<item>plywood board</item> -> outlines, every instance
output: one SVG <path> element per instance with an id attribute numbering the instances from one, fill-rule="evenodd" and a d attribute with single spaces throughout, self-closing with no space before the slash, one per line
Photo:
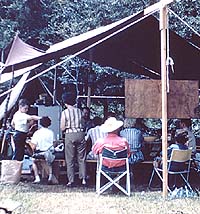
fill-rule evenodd
<path id="1" fill-rule="evenodd" d="M 161 80 L 141 80 L 125 79 L 125 113 L 126 117 L 143 118 L 161 118 L 162 97 L 161 96 Z M 180 80 L 170 80 L 170 90 L 168 94 L 168 118 L 197 118 L 193 110 L 198 106 L 199 102 L 198 91 L 198 81 Z"/>

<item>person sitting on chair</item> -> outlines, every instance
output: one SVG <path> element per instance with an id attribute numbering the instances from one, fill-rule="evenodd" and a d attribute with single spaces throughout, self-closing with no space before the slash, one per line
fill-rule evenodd
<path id="1" fill-rule="evenodd" d="M 180 131 L 175 134 L 175 143 L 171 144 L 167 149 L 167 159 L 169 160 L 171 156 L 173 149 L 187 150 L 188 148 L 188 146 L 186 144 L 188 140 L 188 133 L 189 132 L 185 131 L 180 132 Z M 162 151 L 160 154 L 160 157 L 156 157 L 154 162 L 155 166 L 156 164 L 159 168 L 160 162 L 162 159 Z"/>
<path id="2" fill-rule="evenodd" d="M 128 142 L 123 138 L 118 135 L 119 130 L 123 125 L 123 121 L 118 120 L 114 117 L 111 117 L 107 119 L 104 124 L 101 125 L 101 129 L 102 131 L 107 133 L 107 135 L 106 137 L 102 139 L 98 139 L 94 145 L 93 144 L 92 150 L 94 153 L 95 154 L 101 154 L 104 148 L 105 148 L 116 151 L 122 150 L 126 148 L 127 148 L 128 152 L 129 155 L 130 151 L 130 150 Z M 117 167 L 122 167 L 125 165 L 125 161 L 123 160 L 116 161 L 108 160 L 104 160 L 103 162 L 103 166 L 104 166 L 106 170 L 107 168 L 109 169 Z"/>
<path id="3" fill-rule="evenodd" d="M 96 157 L 92 151 L 91 150 L 92 146 L 95 144 L 98 139 L 100 139 L 104 138 L 107 134 L 108 133 L 103 132 L 100 127 L 101 127 L 102 121 L 102 119 L 101 118 L 96 116 L 95 118 L 94 116 L 93 122 L 95 126 L 94 128 L 89 129 L 86 136 L 85 135 L 85 139 L 87 144 L 87 149 L 88 153 L 87 155 L 87 159 L 96 159 Z"/>
<path id="4" fill-rule="evenodd" d="M 189 146 L 185 145 L 188 140 L 188 133 L 187 131 L 183 131 L 175 134 L 175 143 L 170 145 L 167 150 L 167 159 L 169 160 L 171 156 L 173 150 L 176 149 L 183 150 L 187 150 Z M 169 170 L 172 171 L 179 171 L 184 169 L 185 168 L 184 164 L 176 163 L 178 162 L 174 162 L 171 165 Z M 169 187 L 170 189 L 174 189 L 177 185 L 176 181 L 176 177 L 174 175 L 170 175 L 169 178 Z M 155 161 L 153 163 L 155 167 L 162 167 L 162 161 L 161 163 L 162 158 L 161 157 L 157 157 Z M 162 157 L 162 153 L 161 151 L 161 155 Z"/>
<path id="5" fill-rule="evenodd" d="M 173 150 L 174 149 L 187 150 L 188 148 L 188 146 L 186 144 L 188 140 L 188 132 L 186 131 L 181 131 L 183 132 L 179 132 L 175 134 L 175 143 L 170 145 L 167 150 L 167 152 L 168 160 L 171 156 L 171 154 Z"/>
<path id="6" fill-rule="evenodd" d="M 124 129 L 120 131 L 120 136 L 124 137 L 128 142 L 130 146 L 131 154 L 129 158 L 129 163 L 131 164 L 135 164 L 144 160 L 144 156 L 141 150 L 143 146 L 143 143 L 144 139 L 141 130 L 140 130 L 137 128 L 136 127 L 137 119 L 131 118 L 126 118 L 124 122 Z"/>
<path id="7" fill-rule="evenodd" d="M 53 148 L 53 144 L 54 140 L 55 140 L 53 131 L 48 128 L 51 124 L 51 119 L 48 117 L 42 117 L 42 119 L 40 119 L 40 124 L 42 127 L 34 133 L 32 139 L 31 138 L 31 143 L 35 145 L 35 153 L 38 154 L 42 154 L 40 155 L 44 157 L 47 162 L 48 172 L 49 172 L 48 183 L 52 183 L 53 178 L 52 167 L 52 163 L 54 159 L 52 159 L 53 155 L 48 155 L 48 158 L 45 154 L 45 152 L 50 151 L 50 148 Z M 40 178 L 38 172 L 37 166 L 33 161 L 33 169 L 35 177 L 35 179 L 33 183 L 38 183 L 40 182 Z"/>
<path id="8" fill-rule="evenodd" d="M 188 148 L 192 148 L 192 151 L 194 155 L 196 152 L 196 140 L 191 128 L 192 124 L 191 119 L 181 119 L 179 123 L 179 128 L 181 129 L 177 129 L 177 132 L 181 132 L 185 131 L 188 132 L 188 139 L 187 144 Z"/>

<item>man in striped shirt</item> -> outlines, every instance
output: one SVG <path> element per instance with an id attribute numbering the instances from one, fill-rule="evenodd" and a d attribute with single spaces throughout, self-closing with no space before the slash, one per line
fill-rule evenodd
<path id="1" fill-rule="evenodd" d="M 91 151 L 90 151 L 92 147 L 98 139 L 102 139 L 107 136 L 107 133 L 101 131 L 100 126 L 102 124 L 102 120 L 101 118 L 96 116 L 95 118 L 94 116 L 93 122 L 95 126 L 94 128 L 89 129 L 85 137 L 85 139 L 87 143 L 87 145 L 89 152 L 87 156 L 87 159 L 96 159 L 96 155 Z"/>
<path id="2" fill-rule="evenodd" d="M 76 102 L 76 96 L 72 93 L 65 93 L 62 95 L 62 99 L 65 105 L 66 109 L 62 112 L 61 117 L 61 121 L 60 125 L 61 129 L 65 134 L 65 156 L 67 168 L 67 172 L 68 182 L 67 187 L 73 187 L 74 185 L 75 167 L 75 163 L 76 159 L 77 159 L 79 167 L 79 178 L 82 179 L 82 184 L 86 186 L 86 180 L 85 182 L 86 174 L 86 168 L 85 164 L 86 154 L 86 143 L 84 139 L 84 134 L 85 136 L 81 122 L 82 114 L 80 109 L 74 106 Z"/>
<path id="3" fill-rule="evenodd" d="M 131 155 L 130 155 L 129 159 L 129 163 L 133 164 L 139 162 L 143 161 L 144 159 L 144 157 L 142 151 L 141 151 L 143 144 L 144 139 L 142 133 L 139 129 L 136 128 L 136 124 L 137 120 L 133 118 L 126 118 L 124 122 L 124 129 L 120 131 L 120 136 L 125 138 L 129 144 L 130 146 Z"/>

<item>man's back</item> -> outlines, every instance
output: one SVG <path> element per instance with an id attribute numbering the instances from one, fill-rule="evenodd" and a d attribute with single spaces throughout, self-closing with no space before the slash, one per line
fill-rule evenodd
<path id="1" fill-rule="evenodd" d="M 47 128 L 41 127 L 43 128 L 41 128 L 34 133 L 32 138 L 31 142 L 36 145 L 36 150 L 44 151 L 48 150 L 52 145 L 53 147 L 54 135 L 53 131 Z"/>
<path id="2" fill-rule="evenodd" d="M 81 118 L 81 110 L 78 108 L 72 106 L 68 106 L 68 108 L 63 111 L 61 117 L 61 129 L 66 131 L 67 132 L 76 132 L 81 130 L 82 129 Z"/>
<path id="3" fill-rule="evenodd" d="M 96 127 L 89 129 L 85 138 L 86 140 L 90 138 L 92 142 L 92 145 L 94 145 L 97 140 L 101 138 L 103 138 L 107 136 L 107 133 L 101 131 L 100 126 L 96 126 Z"/>
<path id="4" fill-rule="evenodd" d="M 141 149 L 143 141 L 143 138 L 142 133 L 139 129 L 133 128 L 126 128 L 120 132 L 120 136 L 124 137 L 128 142 L 129 143 L 131 152 L 135 151 L 139 149 Z"/>

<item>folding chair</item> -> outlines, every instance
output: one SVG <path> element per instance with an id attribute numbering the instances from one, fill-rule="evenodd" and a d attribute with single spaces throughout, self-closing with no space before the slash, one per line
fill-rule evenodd
<path id="1" fill-rule="evenodd" d="M 191 158 L 192 150 L 190 149 L 186 150 L 174 149 L 172 152 L 170 159 L 168 162 L 168 166 L 167 168 L 168 174 L 175 175 L 180 175 L 180 176 L 183 180 L 189 189 L 192 191 L 192 188 L 188 181 L 189 177 L 190 170 Z M 154 166 L 151 177 L 149 183 L 149 187 L 150 187 L 155 173 L 156 171 L 156 173 L 163 183 L 163 179 L 161 174 L 163 173 L 163 169 L 156 166 Z M 169 187 L 168 185 L 167 187 L 168 191 L 171 192 L 172 192 Z M 186 177 L 184 176 L 186 173 Z"/>
<path id="2" fill-rule="evenodd" d="M 105 148 L 104 148 L 102 152 L 102 154 L 100 154 L 99 159 L 97 162 L 96 184 L 96 191 L 99 196 L 101 194 L 109 188 L 114 185 L 115 186 L 125 194 L 128 196 L 130 196 L 130 178 L 129 167 L 128 156 L 128 152 L 127 148 L 119 151 L 115 151 Z M 116 167 L 112 168 L 112 170 L 108 168 L 104 169 L 106 168 L 102 164 L 105 159 L 113 161 L 124 160 L 125 160 L 125 164 L 123 168 L 122 166 L 123 169 L 117 170 L 118 168 Z M 119 184 L 119 182 L 124 176 L 126 179 L 126 186 L 125 188 Z M 101 186 L 101 179 L 103 176 L 107 179 L 107 183 Z"/>

